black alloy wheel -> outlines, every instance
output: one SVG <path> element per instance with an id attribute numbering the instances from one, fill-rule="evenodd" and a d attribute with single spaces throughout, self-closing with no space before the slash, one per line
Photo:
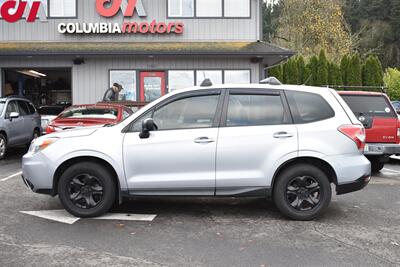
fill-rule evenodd
<path id="1" fill-rule="evenodd" d="M 95 207 L 99 205 L 99 204 L 103 199 L 104 189 L 103 185 L 100 180 L 96 177 L 89 174 L 80 174 L 72 179 L 69 185 L 69 196 L 71 201 L 76 207 L 84 209 L 90 209 Z"/>
<path id="2" fill-rule="evenodd" d="M 292 179 L 287 185 L 286 195 L 286 199 L 290 205 L 294 208 L 299 211 L 306 211 L 314 209 L 320 202 L 321 190 L 320 184 L 313 177 L 307 176 L 299 176 Z"/>

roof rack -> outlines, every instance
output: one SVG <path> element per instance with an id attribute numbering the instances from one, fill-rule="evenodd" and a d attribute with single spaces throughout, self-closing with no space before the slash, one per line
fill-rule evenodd
<path id="1" fill-rule="evenodd" d="M 260 81 L 260 84 L 278 85 L 282 85 L 282 83 L 275 77 L 270 77 L 268 78 L 267 78 L 263 80 Z"/>
<path id="2" fill-rule="evenodd" d="M 213 85 L 212 81 L 208 78 L 207 78 L 199 85 L 202 87 L 209 87 Z"/>

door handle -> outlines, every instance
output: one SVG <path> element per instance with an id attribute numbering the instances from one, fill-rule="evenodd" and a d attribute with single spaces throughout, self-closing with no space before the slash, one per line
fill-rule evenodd
<path id="1" fill-rule="evenodd" d="M 215 142 L 216 141 L 212 139 L 207 137 L 200 137 L 196 139 L 195 138 L 194 142 L 200 144 L 206 144 Z"/>
<path id="2" fill-rule="evenodd" d="M 293 137 L 293 134 L 285 132 L 278 132 L 272 135 L 274 136 L 272 137 L 282 139 L 286 138 L 290 138 Z"/>

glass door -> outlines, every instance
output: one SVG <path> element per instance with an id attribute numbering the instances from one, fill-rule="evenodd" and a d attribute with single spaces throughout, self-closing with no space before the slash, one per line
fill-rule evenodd
<path id="1" fill-rule="evenodd" d="M 165 95 L 166 91 L 165 78 L 165 72 L 141 72 L 140 75 L 140 101 L 149 102 L 153 101 L 164 95 Z"/>

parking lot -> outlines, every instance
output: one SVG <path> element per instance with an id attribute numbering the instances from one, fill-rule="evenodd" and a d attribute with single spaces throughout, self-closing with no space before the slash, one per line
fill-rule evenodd
<path id="1" fill-rule="evenodd" d="M 80 265 L 181 266 L 305 266 L 400 266 L 400 161 L 392 160 L 380 174 L 373 177 L 369 186 L 362 191 L 339 197 L 335 196 L 327 213 L 320 219 L 310 222 L 298 222 L 285 220 L 270 201 L 259 199 L 195 199 L 189 198 L 153 199 L 133 199 L 114 209 L 114 213 L 145 214 L 158 215 L 152 222 L 82 219 L 71 225 L 19 213 L 23 211 L 56 210 L 62 208 L 58 199 L 32 193 L 26 189 L 18 173 L 21 171 L 21 157 L 25 151 L 21 148 L 10 152 L 6 160 L 0 161 L 0 219 L 0 266 Z"/>

